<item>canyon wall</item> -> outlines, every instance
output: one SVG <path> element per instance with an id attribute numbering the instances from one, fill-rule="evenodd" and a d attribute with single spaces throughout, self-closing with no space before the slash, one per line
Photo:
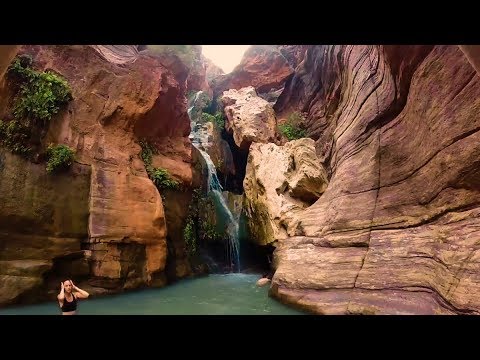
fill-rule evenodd
<path id="1" fill-rule="evenodd" d="M 166 283 L 167 233 L 181 226 L 172 223 L 172 229 L 168 229 L 161 194 L 149 178 L 140 155 L 139 139 L 146 139 L 157 146 L 158 153 L 154 158 L 154 165 L 165 168 L 182 187 L 188 189 L 192 183 L 191 145 L 188 139 L 190 124 L 186 107 L 187 72 L 169 68 L 167 59 L 150 52 L 129 51 L 129 46 L 21 46 L 19 53 L 31 55 L 35 69 L 51 71 L 65 77 L 72 90 L 73 100 L 51 120 L 46 134 L 42 139 L 42 149 L 51 143 L 65 144 L 76 150 L 76 162 L 68 173 L 60 175 L 45 173 L 45 163 L 34 164 L 1 148 L 0 157 L 0 184 L 1 192 L 0 229 L 1 264 L 0 268 L 1 304 L 51 297 L 58 292 L 58 282 L 65 277 L 72 277 L 92 293 L 103 293 L 144 286 L 161 286 Z M 4 81 L 0 92 L 1 118 L 8 119 L 12 99 L 11 86 Z"/>
<path id="2" fill-rule="evenodd" d="M 358 46 L 315 46 L 308 49 L 301 64 L 274 107 L 278 114 L 300 111 L 306 113 L 307 135 L 315 140 L 318 157 L 328 173 L 329 183 L 321 197 L 288 225 L 289 238 L 279 240 L 275 255 L 276 270 L 271 291 L 273 295 L 285 301 L 318 313 L 331 314 L 359 313 L 398 314 L 479 313 L 480 271 L 479 255 L 480 169 L 480 121 L 477 115 L 480 104 L 480 79 L 458 46 Z"/>

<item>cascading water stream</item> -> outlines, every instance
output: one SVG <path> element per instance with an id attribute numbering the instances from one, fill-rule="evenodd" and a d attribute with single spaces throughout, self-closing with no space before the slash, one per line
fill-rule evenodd
<path id="1" fill-rule="evenodd" d="M 236 219 L 232 214 L 222 194 L 223 189 L 218 179 L 215 166 L 208 153 L 203 150 L 201 132 L 197 125 L 195 117 L 192 117 L 192 112 L 202 92 L 200 91 L 195 94 L 190 107 L 188 108 L 188 112 L 191 122 L 191 130 L 190 138 L 192 141 L 192 145 L 196 147 L 205 161 L 208 171 L 208 192 L 214 199 L 220 207 L 223 214 L 226 218 L 228 223 L 226 230 L 228 236 L 227 251 L 227 258 L 230 262 L 230 264 L 234 265 L 237 272 L 240 272 L 240 259 L 239 236 L 239 219 Z"/>

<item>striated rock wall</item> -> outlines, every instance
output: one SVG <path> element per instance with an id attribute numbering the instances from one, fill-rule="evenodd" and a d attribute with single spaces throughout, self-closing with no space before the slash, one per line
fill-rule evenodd
<path id="1" fill-rule="evenodd" d="M 308 133 L 316 142 L 317 153 L 328 174 L 329 184 L 322 196 L 298 217 L 288 239 L 280 240 L 275 255 L 276 271 L 271 291 L 273 295 L 287 302 L 321 313 L 427 314 L 446 313 L 480 313 L 480 279 L 478 214 L 480 210 L 479 181 L 480 121 L 477 115 L 480 105 L 480 79 L 458 46 L 314 46 L 306 52 L 305 58 L 275 105 L 279 113 L 295 110 L 307 113 Z"/>

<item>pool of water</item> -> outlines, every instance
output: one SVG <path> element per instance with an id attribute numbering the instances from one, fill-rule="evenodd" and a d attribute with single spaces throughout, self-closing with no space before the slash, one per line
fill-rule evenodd
<path id="1" fill-rule="evenodd" d="M 249 274 L 226 274 L 224 275 L 211 275 L 201 278 L 184 280 L 160 289 L 149 289 L 133 292 L 80 301 L 77 313 L 87 315 L 288 315 L 303 314 L 276 301 L 268 296 L 268 287 L 259 288 L 255 285 L 260 276 Z M 0 315 L 59 315 L 60 311 L 57 302 L 0 309 Z"/>

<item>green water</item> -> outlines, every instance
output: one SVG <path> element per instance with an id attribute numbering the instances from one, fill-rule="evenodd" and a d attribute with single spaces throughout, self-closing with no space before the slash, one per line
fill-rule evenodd
<path id="1" fill-rule="evenodd" d="M 211 275 L 201 278 L 184 280 L 161 289 L 151 289 L 79 301 L 77 314 L 82 315 L 218 315 L 293 315 L 302 313 L 286 306 L 269 297 L 268 296 L 268 287 L 259 288 L 255 285 L 260 276 L 249 274 L 228 274 L 224 275 Z M 60 311 L 57 302 L 8 308 L 0 310 L 0 315 L 59 315 Z"/>

